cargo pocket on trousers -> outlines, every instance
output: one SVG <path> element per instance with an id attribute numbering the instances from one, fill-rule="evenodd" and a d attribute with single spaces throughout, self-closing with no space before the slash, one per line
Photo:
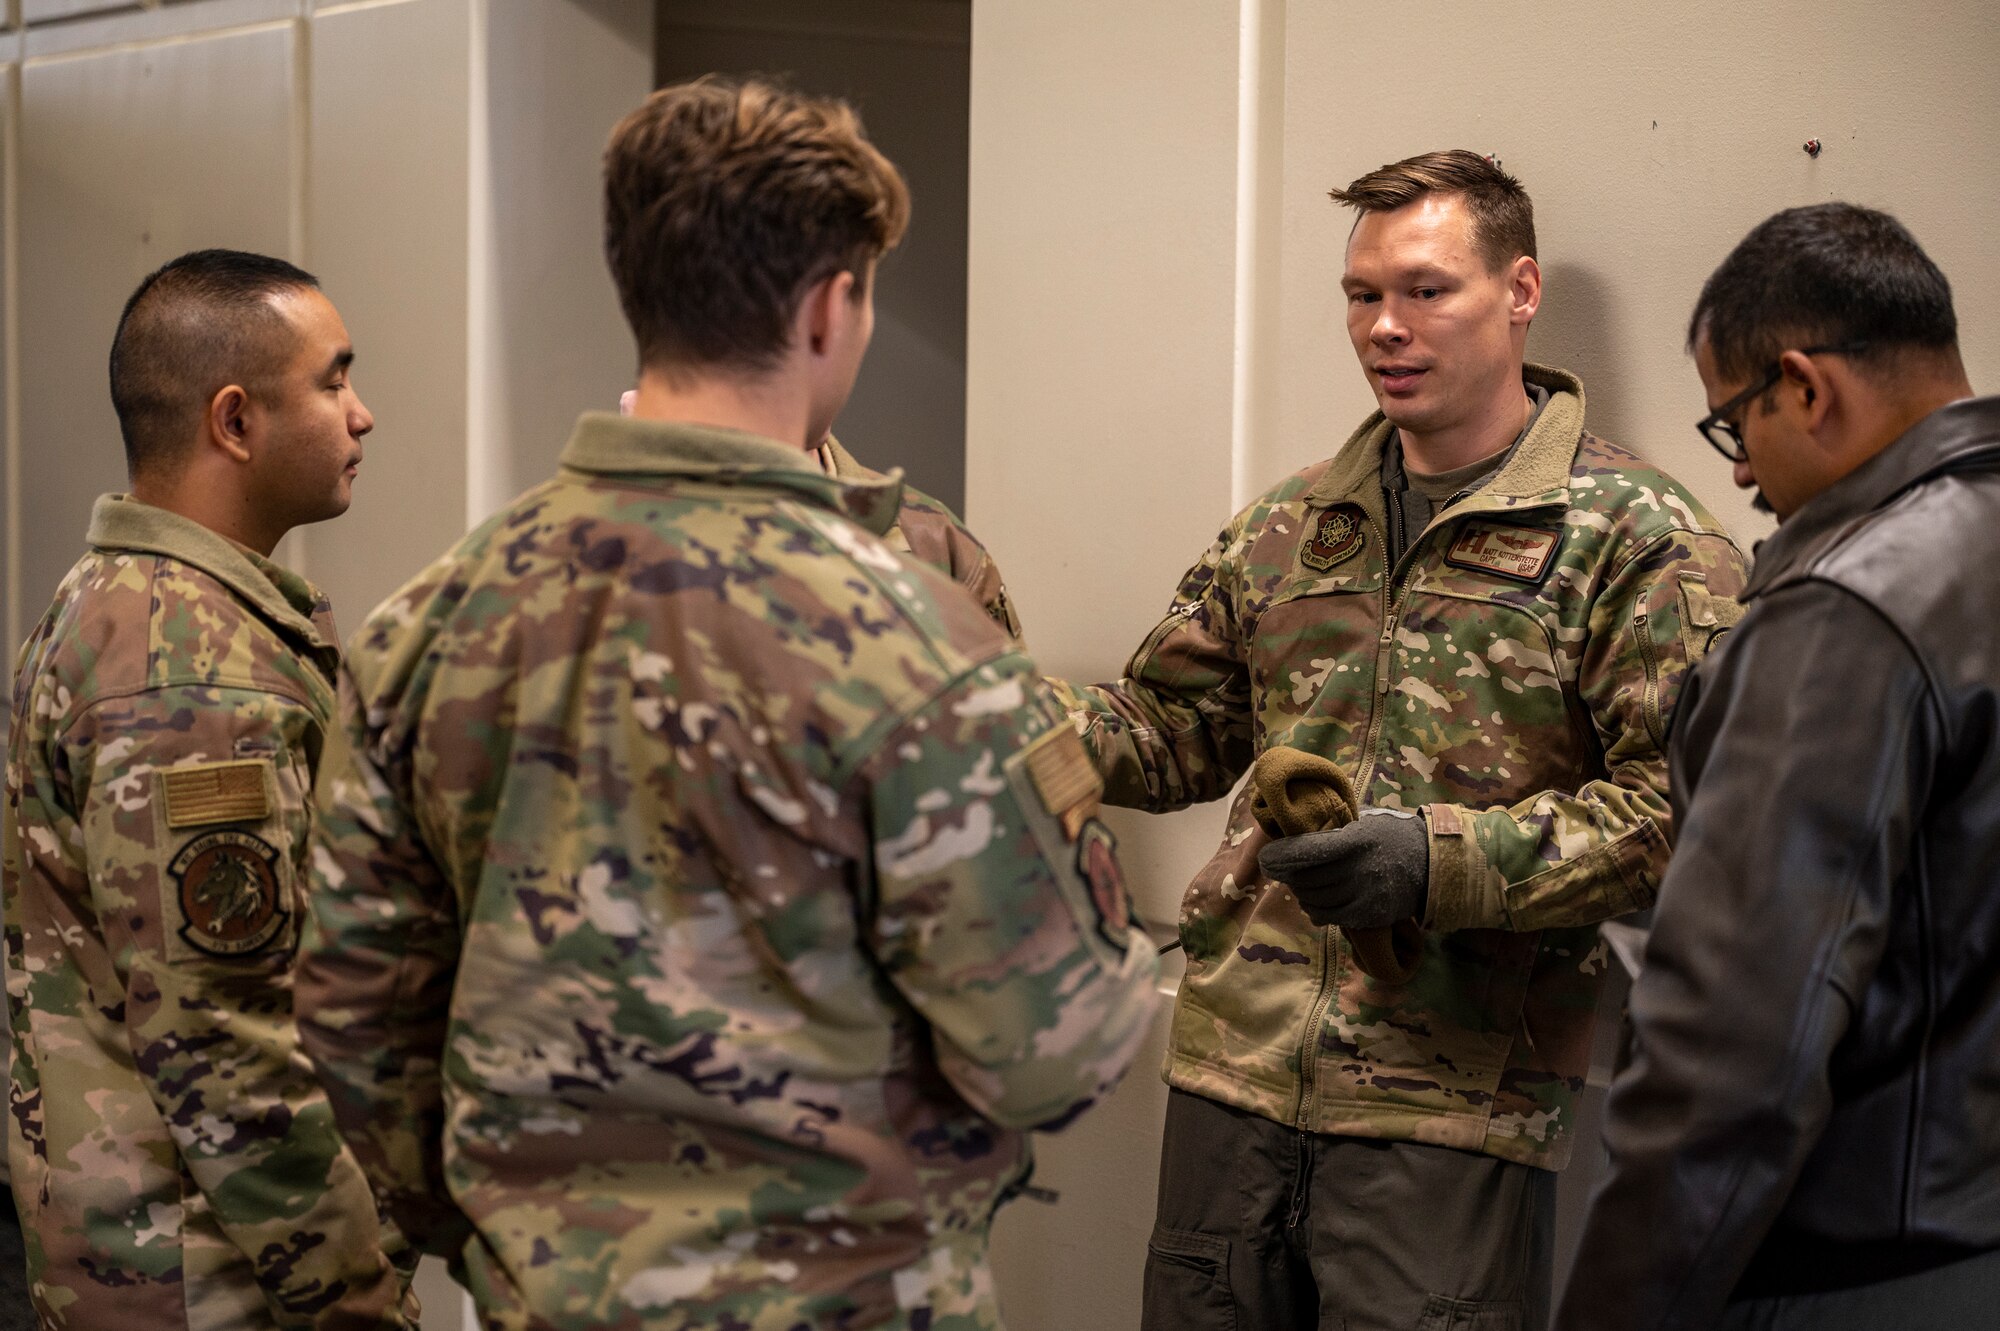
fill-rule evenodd
<path id="1" fill-rule="evenodd" d="M 1422 1314 L 1417 1324 L 1417 1331 L 1524 1331 L 1524 1315 L 1522 1302 L 1516 1301 L 1475 1301 L 1432 1295 L 1427 1300 Z"/>
<path id="2" fill-rule="evenodd" d="M 1196 1232 L 1156 1228 L 1149 1244 L 1144 1281 L 1145 1326 L 1173 1326 L 1178 1331 L 1236 1331 L 1235 1305 L 1229 1278 L 1229 1240 Z M 1164 1313 L 1173 1320 L 1161 1320 Z"/>

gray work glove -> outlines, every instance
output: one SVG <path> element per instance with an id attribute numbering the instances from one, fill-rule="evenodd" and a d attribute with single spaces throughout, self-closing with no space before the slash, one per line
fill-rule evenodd
<path id="1" fill-rule="evenodd" d="M 1313 923 L 1354 929 L 1387 927 L 1405 919 L 1422 918 L 1428 901 L 1428 831 L 1421 816 L 1401 810 L 1363 809 L 1360 817 L 1340 828 L 1275 839 L 1259 852 L 1259 862 L 1265 874 L 1290 888 Z"/>

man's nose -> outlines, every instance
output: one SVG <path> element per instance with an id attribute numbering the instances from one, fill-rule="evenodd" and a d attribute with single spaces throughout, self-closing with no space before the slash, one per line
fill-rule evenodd
<path id="1" fill-rule="evenodd" d="M 372 414 L 357 394 L 354 399 L 354 408 L 350 415 L 349 432 L 357 438 L 371 432 L 374 427 L 374 419 Z"/>
<path id="2" fill-rule="evenodd" d="M 1407 329 L 1386 301 L 1377 307 L 1377 311 L 1370 335 L 1371 341 L 1379 345 L 1394 345 L 1408 341 Z"/>

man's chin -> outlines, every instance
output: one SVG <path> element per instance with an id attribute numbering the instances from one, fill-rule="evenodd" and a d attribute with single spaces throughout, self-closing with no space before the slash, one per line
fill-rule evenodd
<path id="1" fill-rule="evenodd" d="M 327 501 L 296 525 L 309 525 L 334 519 L 343 515 L 351 508 L 352 498 L 351 486 L 344 486 L 335 494 L 328 496 Z"/>
<path id="2" fill-rule="evenodd" d="M 1377 392 L 1378 409 L 1387 421 L 1399 429 L 1423 433 L 1432 414 L 1410 398 L 1393 398 Z"/>

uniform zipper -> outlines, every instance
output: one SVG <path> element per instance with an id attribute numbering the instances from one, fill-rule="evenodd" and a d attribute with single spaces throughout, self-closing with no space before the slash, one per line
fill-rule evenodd
<path id="1" fill-rule="evenodd" d="M 1404 587 L 1403 578 L 1428 537 L 1443 527 L 1441 520 L 1457 499 L 1436 514 L 1433 519 L 1385 573 L 1383 625 L 1377 648 L 1375 680 L 1371 694 L 1371 713 L 1364 740 L 1364 758 L 1355 786 L 1355 798 L 1365 803 L 1376 762 L 1388 689 L 1389 665 Z M 1320 1028 L 1333 995 L 1334 961 L 1333 926 L 1321 928 L 1322 966 L 1320 991 L 1312 1009 L 1301 1054 L 1301 1090 L 1296 1125 L 1302 1133 L 1309 1131 L 1316 1076 Z M 1399 505 L 1389 505 L 1389 523 L 1399 522 Z M 1451 513 L 1453 520 L 1471 514 Z M 1377 540 L 1381 540 L 1384 532 L 1376 530 Z"/>
<path id="2" fill-rule="evenodd" d="M 1377 646 L 1369 722 L 1364 736 L 1363 762 L 1355 784 L 1355 799 L 1364 801 L 1376 762 L 1378 745 L 1382 728 L 1386 695 L 1389 689 L 1390 660 L 1394 644 L 1394 634 L 1404 590 L 1403 575 L 1413 563 L 1413 558 L 1436 523 L 1421 534 L 1388 571 L 1384 594 L 1384 616 Z"/>
<path id="3" fill-rule="evenodd" d="M 1335 991 L 1333 980 L 1336 951 L 1334 945 L 1335 927 L 1323 926 L 1319 929 L 1321 948 L 1321 974 L 1319 991 L 1312 1008 L 1300 1054 L 1301 1089 L 1296 1124 L 1301 1133 L 1310 1132 L 1321 1028 Z"/>
<path id="4" fill-rule="evenodd" d="M 1175 630 L 1185 626 L 1199 609 L 1200 601 L 1194 600 L 1183 606 L 1172 609 L 1150 633 L 1130 660 L 1129 673 L 1135 677 L 1141 674 L 1150 657 Z"/>
<path id="5" fill-rule="evenodd" d="M 1336 949 L 1334 926 L 1320 927 L 1320 982 L 1300 1052 L 1300 1099 L 1295 1124 L 1302 1133 L 1310 1131 L 1321 1028 L 1334 994 Z M 1375 682 L 1371 695 L 1371 713 L 1364 744 L 1364 760 L 1355 789 L 1356 800 L 1363 800 L 1374 764 L 1374 751 L 1380 731 L 1388 656 L 1393 645 L 1393 629 L 1401 588 L 1395 578 L 1396 567 L 1390 567 L 1386 575 L 1384 625 L 1378 642 Z M 1389 511 L 1389 523 L 1397 522 L 1397 512 L 1393 504 Z M 1375 534 L 1381 542 L 1383 533 L 1378 529 Z"/>
<path id="6" fill-rule="evenodd" d="M 1405 588 L 1403 576 L 1414 564 L 1414 557 L 1439 525 L 1435 518 L 1385 573 L 1383 624 L 1377 647 L 1370 717 L 1363 744 L 1364 759 L 1354 788 L 1356 799 L 1365 803 L 1376 760 L 1383 723 L 1395 629 Z M 1334 994 L 1335 930 L 1330 926 L 1321 929 L 1321 983 L 1301 1052 L 1301 1092 L 1296 1126 L 1303 1132 L 1309 1131 L 1316 1079 L 1320 1027 Z M 1389 523 L 1396 524 L 1400 516 L 1397 506 L 1389 506 Z"/>
<path id="7" fill-rule="evenodd" d="M 1658 661 L 1650 630 L 1650 617 L 1646 610 L 1640 609 L 1634 615 L 1634 630 L 1639 645 L 1645 677 L 1643 700 L 1643 713 L 1649 734 L 1657 747 L 1665 748 L 1664 726 L 1659 703 Z"/>

